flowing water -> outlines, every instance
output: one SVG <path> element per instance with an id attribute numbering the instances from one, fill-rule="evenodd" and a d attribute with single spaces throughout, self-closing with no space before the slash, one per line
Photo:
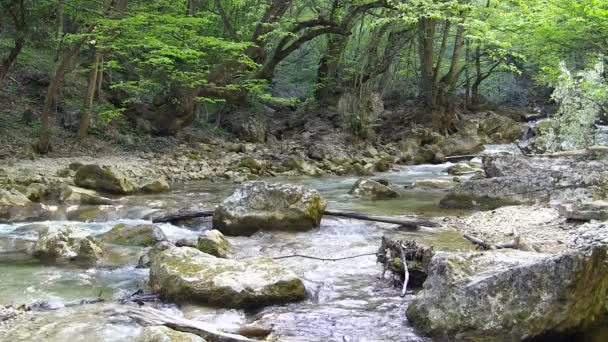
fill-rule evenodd
<path id="1" fill-rule="evenodd" d="M 20 252 L 32 243 L 33 238 L 19 234 L 14 230 L 22 224 L 0 225 L 0 306 L 37 303 L 45 309 L 30 313 L 4 327 L 0 324 L 0 341 L 88 341 L 132 341 L 141 333 L 141 327 L 125 318 L 108 315 L 118 304 L 116 300 L 127 294 L 147 286 L 148 270 L 135 268 L 138 256 L 145 252 L 140 248 L 114 247 L 111 251 L 111 263 L 102 267 L 85 268 L 45 265 Z M 382 269 L 376 264 L 374 255 L 332 262 L 296 258 L 278 259 L 304 279 L 309 298 L 303 302 L 268 307 L 257 311 L 249 311 L 211 308 L 193 305 L 162 304 L 161 308 L 176 315 L 212 323 L 229 330 L 246 323 L 256 321 L 273 326 L 273 333 L 282 341 L 425 341 L 409 325 L 405 316 L 405 310 L 412 294 L 402 298 L 387 280 L 377 279 Z M 376 252 L 383 235 L 400 239 L 414 239 L 437 250 L 470 250 L 471 246 L 455 230 L 427 229 L 415 232 L 400 231 L 393 225 L 372 223 L 345 219 L 325 218 L 319 229 L 302 233 L 273 232 L 256 234 L 251 237 L 230 238 L 237 259 L 264 256 L 273 257 L 298 254 L 330 258 L 336 258 Z M 237 185 L 225 182 L 199 182 L 184 184 L 167 194 L 125 197 L 119 205 L 97 208 L 72 208 L 57 210 L 57 219 L 43 224 L 77 226 L 94 234 L 106 232 L 118 223 L 150 223 L 143 217 L 161 208 L 211 208 L 228 195 Z M 457 213 L 437 209 L 442 193 L 405 190 L 403 198 L 387 201 L 370 201 L 354 198 L 346 194 L 357 178 L 343 177 L 295 178 L 270 180 L 304 184 L 319 190 L 328 200 L 330 209 L 351 210 L 370 214 L 443 216 Z M 381 175 L 399 186 L 406 186 L 421 178 L 451 178 L 444 172 L 446 165 L 409 167 Z M 195 237 L 211 225 L 203 221 L 188 227 L 179 227 L 169 224 L 160 225 L 170 240 Z M 100 296 L 108 300 L 104 303 L 70 306 L 72 301 Z M 91 223 L 65 221 L 76 213 L 91 218 Z"/>

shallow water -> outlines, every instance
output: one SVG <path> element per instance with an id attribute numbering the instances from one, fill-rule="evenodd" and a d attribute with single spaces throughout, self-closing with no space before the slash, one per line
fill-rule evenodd
<path id="1" fill-rule="evenodd" d="M 33 241 L 32 237 L 18 235 L 13 231 L 24 224 L 0 225 L 0 305 L 42 302 L 55 310 L 35 312 L 12 323 L 10 330 L 0 328 L 0 341 L 130 341 L 141 332 L 141 327 L 126 319 L 111 318 L 108 312 L 119 305 L 115 300 L 146 286 L 148 271 L 135 268 L 137 257 L 145 252 L 140 248 L 113 248 L 111 265 L 94 268 L 45 265 L 20 253 L 5 254 L 7 251 L 24 249 Z M 210 308 L 194 305 L 165 305 L 161 308 L 178 315 L 214 323 L 227 330 L 255 320 L 273 326 L 273 331 L 280 341 L 425 341 L 407 323 L 404 313 L 412 293 L 403 298 L 388 280 L 377 279 L 381 271 L 372 255 L 332 262 L 301 258 L 278 259 L 304 279 L 309 299 L 299 303 L 268 307 L 256 312 Z M 468 250 L 472 247 L 457 232 L 437 229 L 425 229 L 416 232 L 400 231 L 393 225 L 371 223 L 346 219 L 328 218 L 323 220 L 320 229 L 301 233 L 276 232 L 255 234 L 251 237 L 229 237 L 238 259 L 264 256 L 273 257 L 300 254 L 329 258 L 337 258 L 377 252 L 382 235 L 402 239 L 415 239 L 438 250 Z M 196 182 L 179 185 L 170 194 L 137 196 L 123 198 L 119 205 L 106 208 L 100 216 L 103 222 L 86 223 L 70 221 L 54 221 L 44 223 L 54 225 L 75 225 L 97 235 L 105 232 L 118 223 L 144 223 L 143 217 L 156 210 L 176 208 L 213 208 L 237 186 L 228 182 Z M 403 198 L 387 201 L 369 201 L 353 198 L 346 194 L 357 178 L 348 177 L 302 178 L 272 179 L 304 184 L 317 189 L 328 199 L 330 208 L 382 215 L 448 215 L 460 213 L 440 210 L 437 205 L 443 193 L 403 190 Z M 410 167 L 380 175 L 403 187 L 421 178 L 452 178 L 445 173 L 446 165 Z M 189 227 L 178 227 L 168 224 L 160 225 L 170 240 L 198 236 L 201 230 L 210 228 L 207 220 Z M 84 298 L 96 297 L 101 294 L 107 303 L 61 308 L 64 304 Z"/>

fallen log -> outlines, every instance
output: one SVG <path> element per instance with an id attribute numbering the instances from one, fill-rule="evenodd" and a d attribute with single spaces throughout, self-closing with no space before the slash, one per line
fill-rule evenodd
<path id="1" fill-rule="evenodd" d="M 527 157 L 546 157 L 550 158 L 571 157 L 575 157 L 588 156 L 592 155 L 596 153 L 608 153 L 608 146 L 592 146 L 585 149 L 578 150 L 564 151 L 557 152 L 544 154 L 523 154 Z"/>
<path id="2" fill-rule="evenodd" d="M 325 211 L 323 214 L 329 216 L 342 217 L 361 220 L 384 223 L 399 225 L 408 229 L 418 229 L 422 226 L 429 227 L 437 227 L 440 225 L 434 222 L 428 220 L 414 219 L 410 219 L 390 218 L 378 216 L 369 215 L 357 213 L 347 212 Z"/>
<path id="3" fill-rule="evenodd" d="M 141 307 L 137 308 L 131 307 L 114 309 L 109 315 L 126 316 L 143 326 L 156 326 L 161 325 L 182 332 L 191 333 L 199 336 L 208 341 L 215 342 L 230 342 L 257 341 L 241 335 L 222 332 L 215 326 L 204 322 L 191 320 L 166 313 L 162 311 L 148 307 Z"/>
<path id="4" fill-rule="evenodd" d="M 420 228 L 421 226 L 428 227 L 437 227 L 440 225 L 429 220 L 401 218 L 393 218 L 369 215 L 358 213 L 346 212 L 329 211 L 325 210 L 324 215 L 376 222 L 392 224 L 398 225 L 407 229 L 415 230 Z M 153 223 L 175 223 L 180 221 L 203 217 L 213 217 L 213 211 L 205 211 L 195 212 L 189 211 L 191 212 L 183 212 L 160 217 L 153 219 Z"/>
<path id="5" fill-rule="evenodd" d="M 186 212 L 180 212 L 173 214 L 168 215 L 159 217 L 152 220 L 153 223 L 173 223 L 186 220 L 195 219 L 193 218 L 212 217 L 213 215 L 213 211 L 199 211 L 197 212 L 190 211 Z"/>

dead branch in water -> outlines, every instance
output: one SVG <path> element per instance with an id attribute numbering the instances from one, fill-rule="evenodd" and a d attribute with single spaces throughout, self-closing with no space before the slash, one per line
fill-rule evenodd
<path id="1" fill-rule="evenodd" d="M 413 219 L 389 218 L 377 216 L 362 214 L 358 213 L 346 212 L 329 211 L 325 210 L 324 215 L 338 217 L 342 217 L 375 222 L 394 224 L 410 229 L 414 230 L 418 229 L 422 226 L 429 227 L 438 227 L 439 225 L 435 222 L 427 220 Z"/>
<path id="2" fill-rule="evenodd" d="M 394 286 L 402 286 L 401 296 L 405 296 L 406 291 L 411 279 L 413 280 L 412 285 L 417 287 L 421 286 L 426 278 L 427 273 L 427 269 L 434 254 L 433 247 L 423 247 L 417 245 L 416 241 L 410 241 L 392 240 L 382 236 L 382 242 L 377 254 L 377 262 L 382 264 L 383 268 L 381 278 L 383 279 L 387 269 L 391 271 L 393 275 Z"/>
<path id="3" fill-rule="evenodd" d="M 407 229 L 416 230 L 422 226 L 429 227 L 438 227 L 438 224 L 429 220 L 410 218 L 395 218 L 376 216 L 350 212 L 326 211 L 325 210 L 324 215 L 337 217 L 341 217 L 368 221 L 392 224 L 398 225 Z M 213 217 L 213 211 L 202 211 L 198 212 L 194 211 L 189 211 L 187 212 L 180 212 L 160 217 L 153 219 L 153 223 L 174 223 L 195 218 L 208 217 Z"/>
<path id="4" fill-rule="evenodd" d="M 187 212 L 180 212 L 159 217 L 152 220 L 153 223 L 173 223 L 186 220 L 195 219 L 193 218 L 212 217 L 213 215 L 213 211 L 201 211 L 197 212 L 193 211 L 189 211 Z"/>
<path id="5" fill-rule="evenodd" d="M 241 335 L 222 332 L 215 326 L 204 322 L 191 320 L 166 313 L 162 311 L 148 307 L 140 307 L 138 308 L 130 307 L 114 309 L 110 314 L 115 315 L 126 316 L 132 319 L 142 326 L 156 326 L 161 325 L 182 332 L 191 333 L 199 336 L 208 341 L 219 342 L 241 342 L 246 341 L 248 342 L 257 341 Z"/>
<path id="6" fill-rule="evenodd" d="M 337 261 L 351 259 L 366 256 L 375 256 L 378 254 L 376 253 L 363 253 L 365 254 L 360 254 L 346 257 L 336 258 L 323 258 L 317 257 L 298 254 L 286 255 L 284 256 L 274 257 L 271 259 L 280 260 L 278 259 L 296 258 L 294 257 L 304 258 L 323 261 Z"/>

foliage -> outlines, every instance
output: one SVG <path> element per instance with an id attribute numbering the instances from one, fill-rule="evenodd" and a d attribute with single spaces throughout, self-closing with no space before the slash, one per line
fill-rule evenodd
<path id="1" fill-rule="evenodd" d="M 595 125 L 601 115 L 606 113 L 608 106 L 608 85 L 604 77 L 605 68 L 604 61 L 600 59 L 594 66 L 583 71 L 574 73 L 567 69 L 565 62 L 561 62 L 561 72 L 552 97 L 559 105 L 559 109 L 554 119 L 540 131 L 546 150 L 568 150 L 589 147 L 595 143 Z"/>

